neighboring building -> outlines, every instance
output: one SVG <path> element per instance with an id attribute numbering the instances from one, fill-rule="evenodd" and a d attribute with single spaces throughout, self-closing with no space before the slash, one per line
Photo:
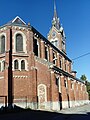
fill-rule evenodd
<path id="1" fill-rule="evenodd" d="M 27 25 L 21 18 L 17 17 L 13 20 L 6 24 L 0 27 L 0 105 L 4 105 L 8 104 L 8 100 L 10 101 L 11 94 L 13 97 L 13 103 L 20 106 L 24 108 L 29 107 L 33 109 L 38 109 L 59 110 L 65 108 L 77 106 L 82 105 L 88 102 L 88 94 L 84 82 L 77 78 L 76 77 L 76 72 L 72 70 L 72 62 L 68 57 L 66 53 L 66 39 L 63 27 L 60 24 L 59 18 L 58 18 L 56 10 L 56 6 L 54 4 L 54 16 L 52 22 L 52 26 L 49 32 L 48 36 L 48 40 L 42 35 L 33 27 L 29 24 Z"/>

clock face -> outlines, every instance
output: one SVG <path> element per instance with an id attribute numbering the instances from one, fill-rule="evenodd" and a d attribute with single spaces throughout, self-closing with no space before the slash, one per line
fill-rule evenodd
<path id="1" fill-rule="evenodd" d="M 55 37 L 56 36 L 56 32 L 54 30 L 52 33 L 52 37 Z"/>

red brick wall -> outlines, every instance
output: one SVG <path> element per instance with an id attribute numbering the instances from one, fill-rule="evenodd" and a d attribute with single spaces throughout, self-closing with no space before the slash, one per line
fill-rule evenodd
<path id="1" fill-rule="evenodd" d="M 56 71 L 53 71 L 55 70 L 48 68 L 50 67 L 48 63 L 44 58 L 45 58 L 45 47 L 44 42 L 42 42 L 40 38 L 38 38 L 40 45 L 40 58 L 35 57 L 33 51 L 33 38 L 34 34 L 32 31 L 25 28 L 26 29 L 20 29 L 18 26 L 17 28 L 13 27 L 12 32 L 12 39 L 13 37 L 13 36 L 16 31 L 20 31 L 24 33 L 26 36 L 26 47 L 27 53 L 24 54 L 18 53 L 16 55 L 13 53 L 14 54 L 12 58 L 14 60 L 15 58 L 28 60 L 27 61 L 27 70 L 23 71 L 17 70 L 19 71 L 13 71 L 13 92 L 14 98 L 24 97 L 28 97 L 27 98 L 28 103 L 30 101 L 36 102 L 37 100 L 38 91 L 37 89 L 39 84 L 43 84 L 46 85 L 47 93 L 47 101 L 53 101 L 51 102 L 59 101 L 59 89 L 57 85 L 56 86 Z M 81 85 L 77 82 L 73 82 L 74 86 L 73 90 L 71 87 L 71 80 L 67 79 L 69 78 L 63 75 L 60 76 L 60 73 L 57 73 L 57 74 L 60 78 L 61 82 L 61 87 L 62 101 L 68 101 L 68 98 L 70 101 L 77 100 L 84 100 L 88 99 L 88 96 L 85 90 L 85 86 L 82 87 L 82 91 L 81 89 Z M 6 68 L 4 71 L 5 72 L 0 72 L 0 76 L 4 76 L 4 79 L 0 79 L 0 95 L 8 95 L 8 69 Z M 6 34 L 7 38 L 7 51 L 4 56 L 0 55 L 0 59 L 5 59 L 6 63 L 6 66 L 8 67 L 9 56 L 8 52 L 10 47 L 10 29 L 8 29 L 4 31 Z M 51 64 L 53 61 L 53 53 L 52 55 L 53 48 L 49 46 L 49 60 Z M 55 51 L 57 55 L 57 66 L 60 67 L 60 63 L 59 62 L 60 58 L 59 54 Z M 63 60 L 62 69 L 65 70 L 65 64 L 65 59 Z M 66 63 L 69 64 L 70 64 L 68 72 L 71 72 L 71 64 L 67 62 Z M 65 87 L 64 82 L 65 78 L 67 82 L 67 88 Z M 12 44 L 13 46 L 12 46 L 14 50 L 14 48 L 14 44 Z M 11 40 L 14 42 L 14 39 Z M 77 88 L 78 85 L 78 90 Z"/>

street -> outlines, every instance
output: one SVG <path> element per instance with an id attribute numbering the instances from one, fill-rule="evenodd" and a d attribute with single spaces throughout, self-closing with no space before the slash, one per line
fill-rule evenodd
<path id="1" fill-rule="evenodd" d="M 87 112 L 90 112 L 90 104 L 86 104 L 88 105 L 79 106 L 79 107 L 70 108 L 63 110 L 60 111 L 60 113 L 69 114 L 87 114 Z"/>
<path id="2" fill-rule="evenodd" d="M 30 110 L 30 109 L 17 112 L 11 113 L 6 113 L 0 114 L 0 120 L 90 120 L 90 104 L 86 105 L 85 105 L 78 107 L 65 109 L 60 111 L 61 112 L 56 112 L 52 111 L 50 112 L 46 111 L 34 110 Z"/>
<path id="3" fill-rule="evenodd" d="M 61 118 L 59 115 L 56 119 L 55 117 L 54 120 L 60 120 L 58 119 L 63 120 L 90 120 L 90 104 L 86 105 L 85 105 L 73 108 L 69 108 L 64 110 L 62 110 L 59 112 L 65 115 Z"/>

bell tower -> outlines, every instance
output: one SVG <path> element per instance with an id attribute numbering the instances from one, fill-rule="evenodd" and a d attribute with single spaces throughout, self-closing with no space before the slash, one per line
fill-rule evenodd
<path id="1" fill-rule="evenodd" d="M 54 15 L 52 21 L 52 25 L 48 35 L 48 40 L 56 47 L 61 51 L 65 53 L 66 55 L 66 39 L 63 27 L 61 26 L 60 21 L 58 17 L 56 7 L 55 0 L 54 1 Z"/>

